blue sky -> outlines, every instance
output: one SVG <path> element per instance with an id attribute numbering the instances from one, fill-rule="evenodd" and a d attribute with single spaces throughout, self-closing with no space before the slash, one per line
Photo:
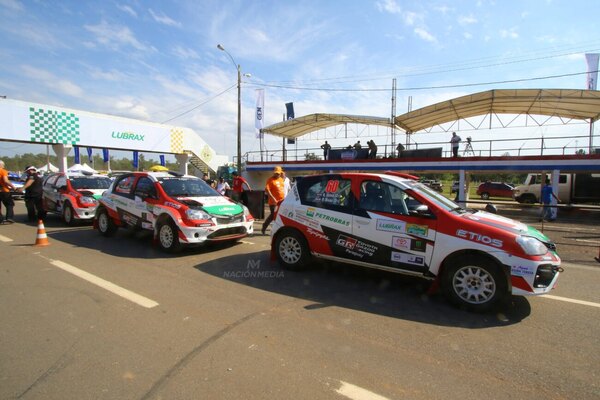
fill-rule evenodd
<path id="1" fill-rule="evenodd" d="M 235 155 L 237 113 L 236 70 L 227 55 L 216 47 L 220 42 L 248 74 L 242 85 L 243 152 L 260 150 L 254 128 L 255 88 L 265 88 L 265 125 L 282 121 L 286 102 L 294 102 L 296 116 L 314 113 L 343 113 L 390 117 L 392 78 L 398 79 L 397 115 L 407 112 L 408 96 L 412 97 L 413 109 L 466 94 L 493 89 L 524 88 L 585 88 L 585 75 L 529 80 L 535 78 L 583 73 L 587 71 L 584 53 L 600 52 L 599 4 L 593 0 L 411 1 L 389 0 L 361 1 L 143 1 L 139 0 L 73 1 L 42 1 L 0 0 L 0 94 L 9 98 L 191 127 L 220 154 Z M 1 154 L 33 151 L 31 145 L 1 143 Z M 282 140 L 267 138 L 267 148 L 278 149 Z M 345 145 L 356 140 L 343 138 L 332 144 Z M 474 139 L 490 134 L 473 132 Z M 432 135 L 423 140 L 434 141 L 436 137 Z M 545 133 L 541 128 L 532 134 Z"/>

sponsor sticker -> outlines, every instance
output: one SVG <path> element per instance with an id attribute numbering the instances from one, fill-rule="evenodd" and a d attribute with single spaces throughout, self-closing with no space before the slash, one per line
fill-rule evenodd
<path id="1" fill-rule="evenodd" d="M 349 226 L 350 225 L 350 221 L 345 219 L 334 216 L 328 215 L 317 211 L 314 215 L 318 219 L 329 222 L 345 226 Z"/>
<path id="2" fill-rule="evenodd" d="M 377 219 L 376 230 L 383 231 L 402 233 L 404 233 L 406 228 L 406 222 L 402 221 L 387 220 Z"/>
<path id="3" fill-rule="evenodd" d="M 306 211 L 306 216 L 310 218 L 313 218 L 315 214 L 315 208 L 309 207 Z"/>
<path id="4" fill-rule="evenodd" d="M 411 240 L 410 238 L 394 236 L 392 238 L 392 248 L 396 249 L 405 250 L 410 250 L 411 244 Z"/>
<path id="5" fill-rule="evenodd" d="M 391 256 L 391 260 L 395 262 L 423 266 L 425 260 L 423 256 L 420 256 L 411 254 L 395 252 L 392 252 Z"/>
<path id="6" fill-rule="evenodd" d="M 420 236 L 427 236 L 429 227 L 427 225 L 411 224 L 407 224 L 406 227 L 406 233 L 415 235 Z"/>
<path id="7" fill-rule="evenodd" d="M 511 270 L 511 274 L 513 275 L 522 276 L 530 276 L 534 275 L 534 269 L 526 266 L 522 266 L 516 265 L 518 266 L 512 266 Z"/>
<path id="8" fill-rule="evenodd" d="M 378 248 L 377 246 L 364 242 L 355 238 L 344 235 L 339 235 L 336 240 L 336 244 L 344 248 L 346 252 L 350 254 L 359 258 L 366 256 L 372 257 Z"/>
<path id="9" fill-rule="evenodd" d="M 307 233 L 308 234 L 316 237 L 317 238 L 322 239 L 328 241 L 330 240 L 328 236 L 323 233 L 313 229 L 309 227 L 306 231 Z"/>
<path id="10" fill-rule="evenodd" d="M 411 239 L 410 250 L 416 251 L 423 252 L 427 251 L 426 250 L 426 241 L 418 239 L 413 239 L 412 241 Z"/>
<path id="11" fill-rule="evenodd" d="M 467 231 L 459 228 L 456 232 L 457 236 L 468 240 L 478 242 L 486 245 L 490 245 L 499 248 L 503 247 L 503 241 L 501 240 L 492 238 L 488 236 L 479 234 L 474 232 Z"/>

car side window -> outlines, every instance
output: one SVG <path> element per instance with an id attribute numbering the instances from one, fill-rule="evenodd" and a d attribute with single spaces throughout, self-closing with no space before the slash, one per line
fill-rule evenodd
<path id="1" fill-rule="evenodd" d="M 58 176 L 60 177 L 56 180 L 55 187 L 58 188 L 62 188 L 67 186 L 67 180 L 65 176 Z"/>
<path id="2" fill-rule="evenodd" d="M 299 191 L 302 203 L 311 206 L 345 212 L 350 212 L 352 199 L 351 194 L 351 181 L 337 176 L 332 176 L 324 178 L 320 177 L 318 179 L 304 178 L 299 186 Z"/>
<path id="3" fill-rule="evenodd" d="M 44 186 L 49 187 L 51 188 L 55 183 L 58 176 L 56 175 L 52 175 L 47 178 L 46 179 L 43 183 Z"/>
<path id="4" fill-rule="evenodd" d="M 135 194 L 144 197 L 156 197 L 157 193 L 154 183 L 150 178 L 144 176 L 139 179 L 138 180 L 136 185 Z"/>
<path id="5" fill-rule="evenodd" d="M 116 194 L 122 195 L 127 197 L 131 197 L 135 177 L 132 175 L 126 176 L 121 178 L 115 183 L 114 192 Z"/>

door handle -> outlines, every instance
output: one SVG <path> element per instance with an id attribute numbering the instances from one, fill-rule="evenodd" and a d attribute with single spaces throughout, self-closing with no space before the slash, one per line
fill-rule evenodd
<path id="1" fill-rule="evenodd" d="M 366 225 L 370 224 L 371 221 L 368 219 L 356 219 L 355 222 L 360 225 Z"/>

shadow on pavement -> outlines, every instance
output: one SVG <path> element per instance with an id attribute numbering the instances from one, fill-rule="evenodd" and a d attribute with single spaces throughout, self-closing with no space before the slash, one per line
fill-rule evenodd
<path id="1" fill-rule="evenodd" d="M 247 254 L 228 256 L 198 264 L 194 268 L 211 275 L 254 288 L 305 300 L 313 303 L 303 307 L 307 310 L 314 310 L 332 306 L 341 307 L 406 320 L 421 322 L 435 325 L 459 327 L 474 329 L 505 326 L 517 323 L 528 317 L 532 311 L 527 298 L 514 296 L 494 312 L 479 314 L 467 312 L 453 307 L 439 294 L 431 296 L 427 294 L 430 283 L 425 280 L 376 270 L 372 270 L 336 263 L 315 263 L 313 268 L 300 272 L 294 272 L 281 269 L 276 262 L 270 262 L 268 251 Z"/>

